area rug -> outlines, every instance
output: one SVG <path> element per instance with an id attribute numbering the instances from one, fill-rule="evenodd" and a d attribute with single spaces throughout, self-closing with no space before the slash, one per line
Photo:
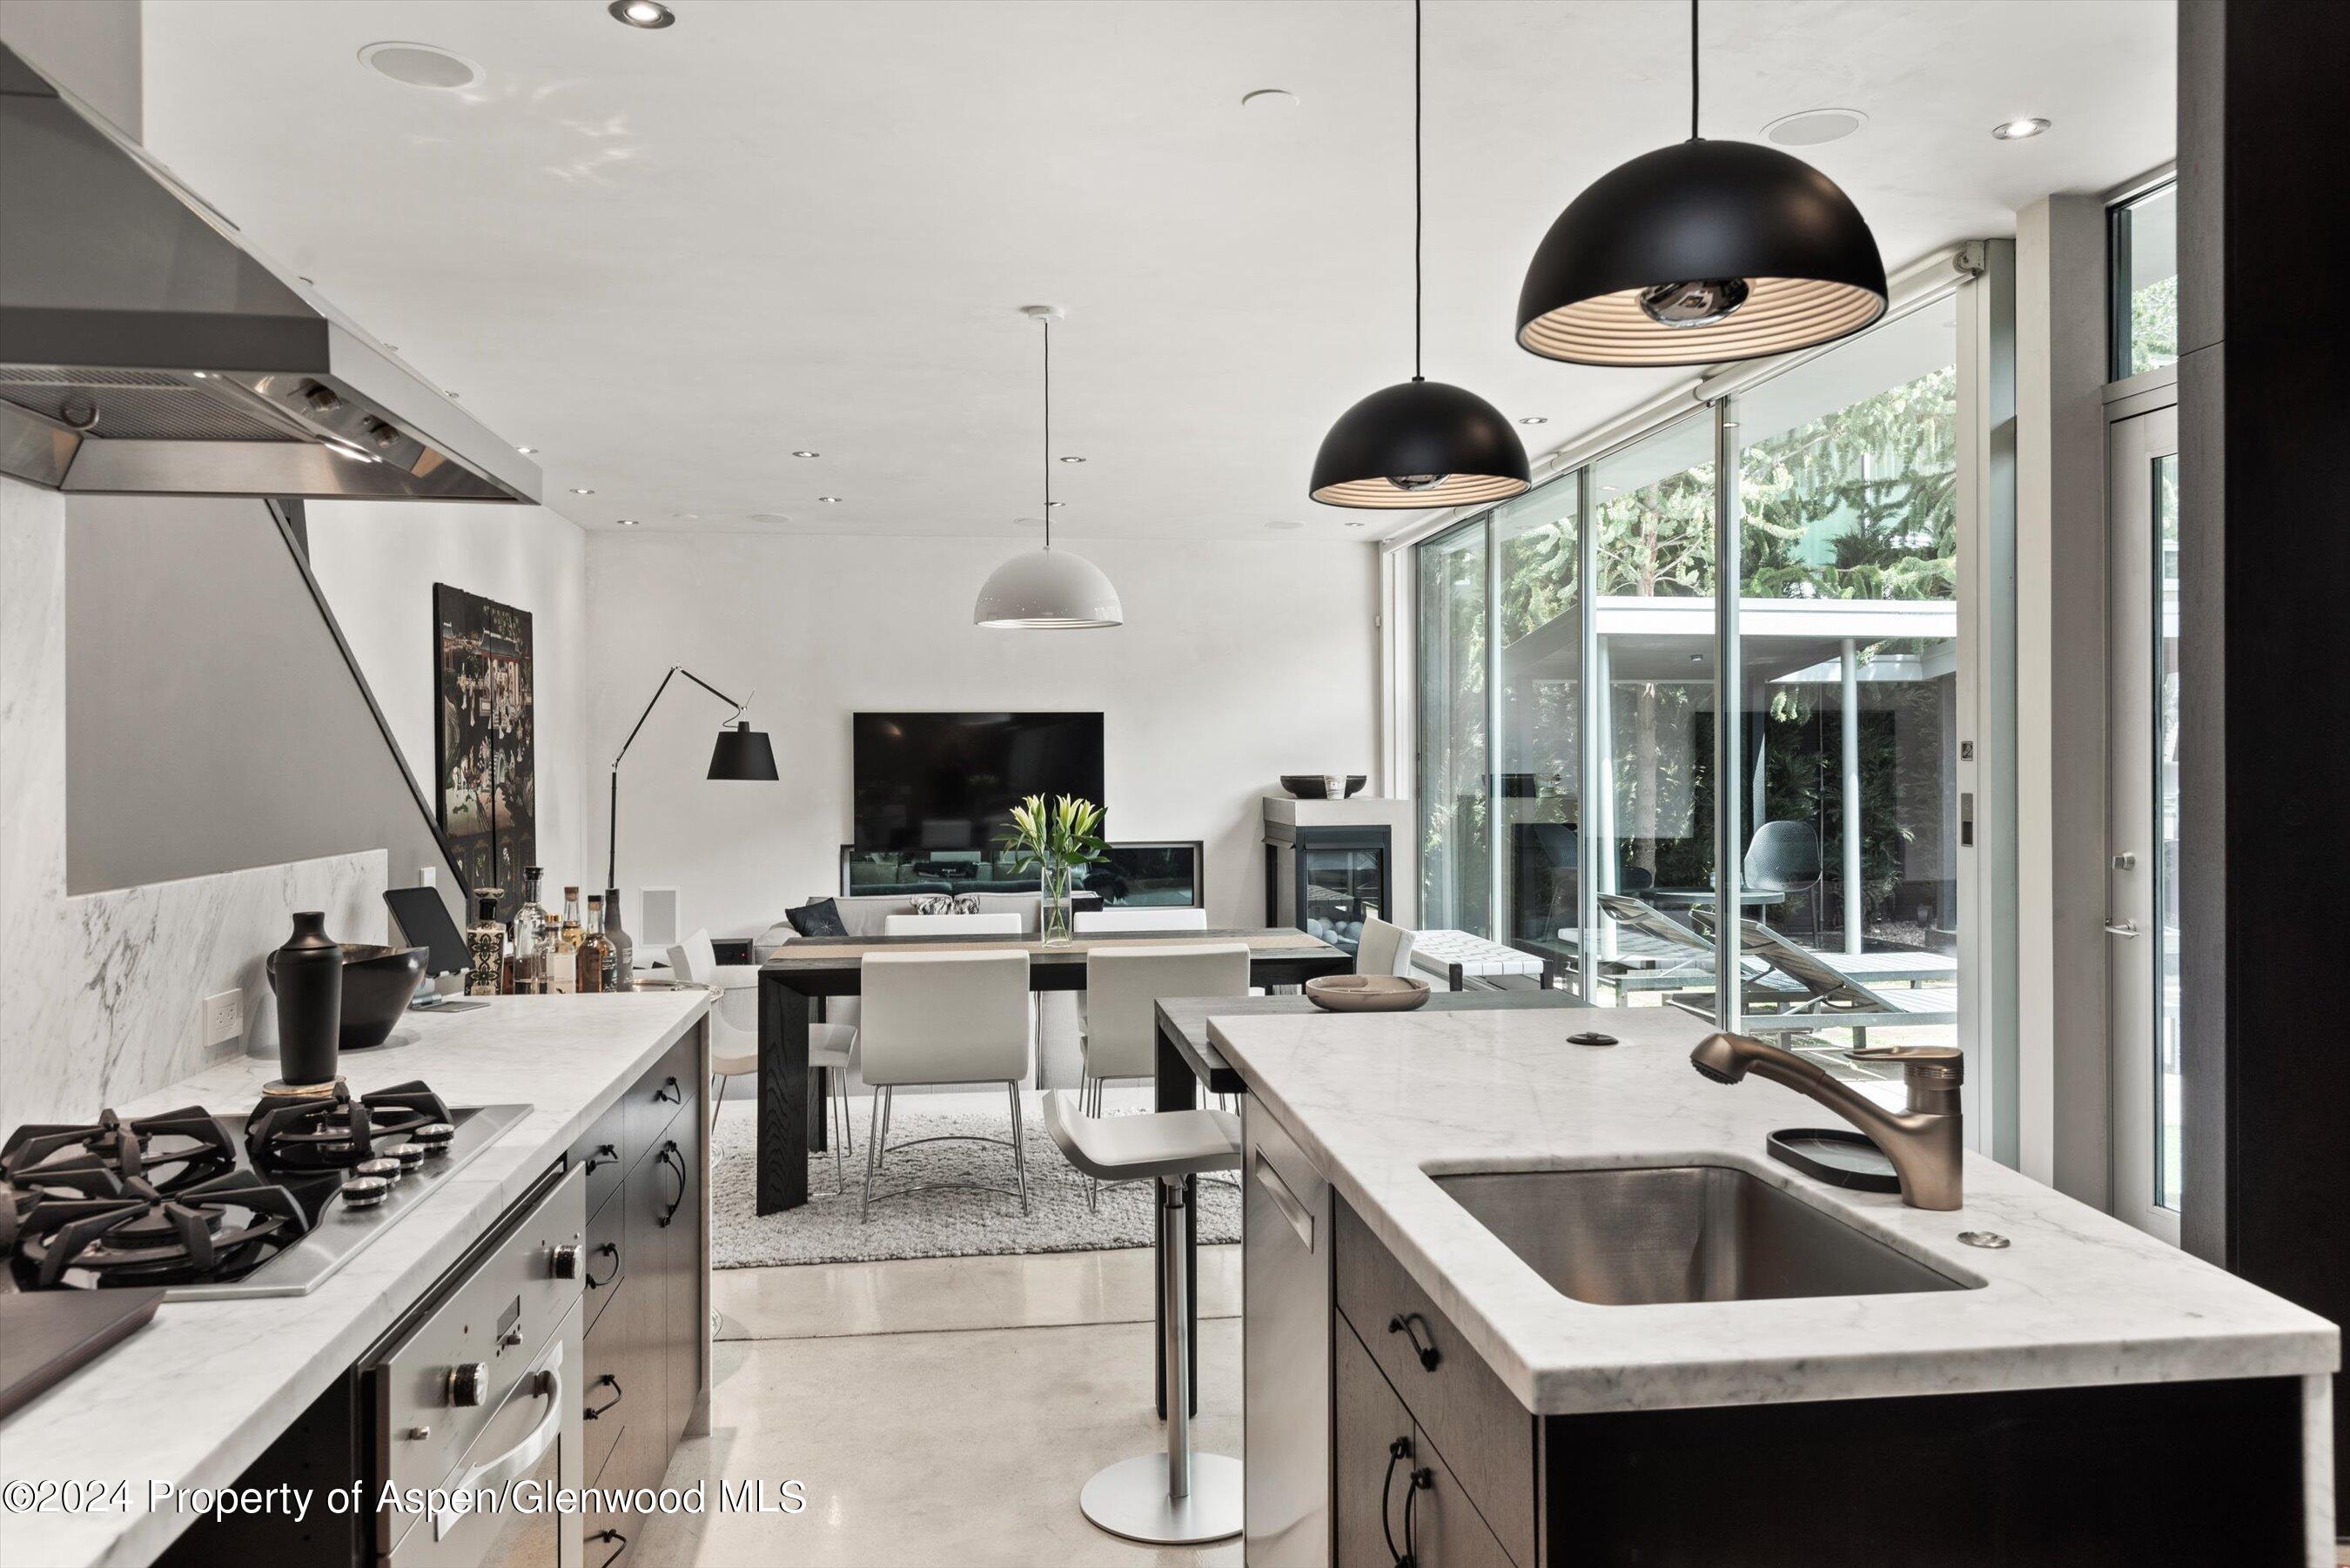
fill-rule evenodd
<path id="1" fill-rule="evenodd" d="M 846 1191 L 837 1189 L 832 1154 L 811 1155 L 808 1167 L 809 1201 L 801 1208 L 764 1217 L 754 1213 L 754 1117 L 748 1104 L 729 1104 L 712 1139 L 712 1266 L 724 1269 L 790 1264 L 1066 1251 L 1151 1246 L 1155 1226 L 1152 1187 L 1139 1182 L 1103 1188 L 1097 1213 L 1087 1210 L 1087 1182 L 1066 1161 L 1045 1130 L 1038 1096 L 1023 1096 L 1029 1210 L 1024 1216 L 1014 1197 L 962 1190 L 927 1191 L 873 1203 L 868 1222 L 858 1219 L 858 1194 L 865 1167 L 867 1119 L 856 1117 L 854 1155 L 845 1158 Z M 875 1180 L 876 1196 L 918 1184 L 959 1181 L 1013 1187 L 1012 1150 L 999 1144 L 939 1142 L 896 1149 L 908 1140 L 948 1135 L 1008 1136 L 1009 1106 L 1003 1095 L 899 1096 L 889 1134 L 893 1149 Z M 1240 1241 L 1240 1194 L 1221 1179 L 1199 1182 L 1201 1242 Z"/>

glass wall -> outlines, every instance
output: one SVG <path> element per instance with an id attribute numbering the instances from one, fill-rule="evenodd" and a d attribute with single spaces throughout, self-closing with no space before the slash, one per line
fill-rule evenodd
<path id="1" fill-rule="evenodd" d="M 1502 883 L 1494 929 L 1544 947 L 1571 940 L 1579 923 L 1577 878 L 1582 820 L 1581 712 L 1586 628 L 1581 580 L 1580 476 L 1572 474 L 1499 507 L 1492 515 L 1500 628 L 1495 680 L 1499 753 L 1496 797 Z"/>
<path id="2" fill-rule="evenodd" d="M 1595 1003 L 1672 1006 L 1768 1034 L 1855 1076 L 1872 1073 L 1842 1058 L 1847 1045 L 1956 1042 L 1959 919 L 1957 337 L 1954 303 L 1945 297 L 1756 383 L 1417 546 L 1422 926 L 1467 929 L 1544 957 Z M 1735 664 L 1724 676 L 1721 541 L 1736 527 Z M 1735 898 L 1739 987 L 1726 999 L 1716 981 L 1723 901 Z M 1736 490 L 1719 493 L 1716 454 L 1736 452 Z M 1717 758 L 1722 734 L 1734 734 L 1734 762 Z M 1736 822 L 1736 844 L 1718 844 L 1725 819 Z"/>
<path id="3" fill-rule="evenodd" d="M 1959 868 L 1956 335 L 1952 307 L 1933 304 L 1741 393 L 1734 404 L 1740 473 L 1740 660 L 1742 950 L 1751 971 L 1743 1026 L 1840 1047 L 1851 1044 L 1955 1044 Z M 1837 988 L 1825 1010 L 1873 1023 L 1828 1029 L 1786 1022 L 1819 1012 L 1824 986 Z"/>
<path id="4" fill-rule="evenodd" d="M 1492 928 L 1488 806 L 1487 620 L 1488 566 L 1487 528 L 1482 520 L 1417 547 L 1418 806 L 1420 848 L 1420 927 L 1488 932 Z"/>
<path id="5" fill-rule="evenodd" d="M 2174 363 L 2178 358 L 2177 186 L 2168 183 L 2112 209 L 2109 217 L 2112 378 L 2117 379 Z"/>
<path id="6" fill-rule="evenodd" d="M 1690 991 L 1710 991 L 1711 968 L 1691 912 L 1713 898 L 1716 677 L 1715 433 L 1713 415 L 1700 412 L 1598 461 L 1590 471 L 1597 585 L 1594 732 L 1599 798 L 1593 834 L 1599 917 L 1589 999 L 1622 1003 L 1695 999 Z"/>
<path id="7" fill-rule="evenodd" d="M 2181 906 L 2179 895 L 2179 593 L 2178 459 L 2175 452 L 2155 460 L 2153 483 L 2157 530 L 2156 593 L 2157 673 L 2154 775 L 2156 791 L 2157 919 L 2158 1096 L 2156 1164 L 2157 1204 L 2174 1212 L 2180 1207 L 2182 1186 L 2183 1069 L 2181 1049 Z"/>

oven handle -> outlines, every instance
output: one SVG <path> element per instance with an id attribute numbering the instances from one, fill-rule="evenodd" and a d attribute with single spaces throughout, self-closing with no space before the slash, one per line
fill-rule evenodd
<path id="1" fill-rule="evenodd" d="M 551 1349 L 546 1365 L 536 1376 L 540 1384 L 536 1393 L 547 1401 L 546 1414 L 533 1430 L 504 1454 L 465 1472 L 450 1490 L 452 1498 L 484 1489 L 502 1489 L 528 1472 L 559 1439 L 567 1414 L 561 1366 L 563 1346 L 559 1340 Z M 434 1539 L 444 1538 L 452 1525 L 469 1516 L 473 1510 L 445 1505 L 433 1513 Z"/>

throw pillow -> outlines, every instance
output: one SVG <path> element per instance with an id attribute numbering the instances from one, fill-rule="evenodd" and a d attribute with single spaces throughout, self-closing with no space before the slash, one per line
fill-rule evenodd
<path id="1" fill-rule="evenodd" d="M 981 912 L 978 895 L 955 895 L 934 893 L 915 896 L 910 899 L 913 913 L 925 916 L 968 915 Z"/>
<path id="2" fill-rule="evenodd" d="M 844 936 L 847 934 L 834 899 L 826 898 L 785 911 L 785 918 L 795 930 L 803 937 Z"/>

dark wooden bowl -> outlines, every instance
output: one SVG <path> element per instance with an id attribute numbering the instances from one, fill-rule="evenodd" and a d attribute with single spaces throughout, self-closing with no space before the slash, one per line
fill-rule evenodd
<path id="1" fill-rule="evenodd" d="M 344 1052 L 379 1047 L 389 1037 L 415 992 L 424 970 L 429 950 L 419 947 L 399 948 L 362 944 L 344 945 L 339 1047 Z"/>

